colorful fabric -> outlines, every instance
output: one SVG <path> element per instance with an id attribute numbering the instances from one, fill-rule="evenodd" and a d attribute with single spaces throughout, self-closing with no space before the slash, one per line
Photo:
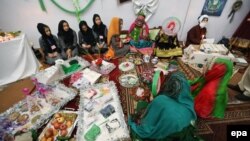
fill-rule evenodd
<path id="1" fill-rule="evenodd" d="M 133 40 L 130 40 L 130 45 L 134 46 L 139 49 L 146 48 L 151 48 L 151 47 L 153 43 L 153 42 L 145 40 L 141 40 L 137 41 Z"/>
<path id="2" fill-rule="evenodd" d="M 195 110 L 198 116 L 202 117 L 203 118 L 211 118 L 209 117 L 223 118 L 224 116 L 225 111 L 227 103 L 228 97 L 227 85 L 232 75 L 233 69 L 233 63 L 229 60 L 218 58 L 217 58 L 214 63 L 211 69 L 207 72 L 206 72 L 205 76 L 199 78 L 191 82 L 192 87 L 191 88 L 193 98 L 194 96 L 195 106 Z"/>
<path id="3" fill-rule="evenodd" d="M 174 82 L 176 85 L 172 85 L 172 88 L 168 87 L 168 89 L 163 89 L 159 96 L 156 97 L 149 105 L 146 110 L 146 112 L 142 119 L 140 124 L 137 124 L 130 119 L 129 120 L 129 124 L 133 132 L 141 138 L 144 139 L 154 139 L 158 140 L 163 139 L 172 134 L 180 131 L 190 125 L 191 120 L 196 120 L 196 115 L 193 106 L 193 100 L 190 94 L 190 87 L 187 80 L 182 73 L 178 72 L 174 72 L 170 77 L 165 83 L 169 83 L 169 81 Z M 166 84 L 166 86 L 170 86 L 172 84 Z M 178 91 L 175 91 L 177 85 Z"/>
<path id="4" fill-rule="evenodd" d="M 135 47 L 141 49 L 139 48 L 144 48 L 151 47 L 152 45 L 152 43 L 153 42 L 145 40 L 149 37 L 149 29 L 147 23 L 144 22 L 146 21 L 141 21 L 140 24 L 137 23 L 138 17 L 133 24 L 130 26 L 129 33 L 131 37 L 130 45 L 135 46 Z M 142 26 L 139 26 L 140 25 Z"/>
<path id="5" fill-rule="evenodd" d="M 120 35 L 120 18 L 116 17 L 113 17 L 109 26 L 109 28 L 107 40 L 108 46 L 110 46 L 112 36 L 116 35 Z"/>

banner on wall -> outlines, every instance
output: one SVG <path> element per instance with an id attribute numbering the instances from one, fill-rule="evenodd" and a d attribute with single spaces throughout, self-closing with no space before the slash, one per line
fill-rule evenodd
<path id="1" fill-rule="evenodd" d="M 228 0 L 206 0 L 202 10 L 201 15 L 206 14 L 210 16 L 220 16 L 222 12 L 227 1 Z"/>

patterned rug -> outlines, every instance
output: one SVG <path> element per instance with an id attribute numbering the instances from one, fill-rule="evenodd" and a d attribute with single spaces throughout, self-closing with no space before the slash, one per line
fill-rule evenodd
<path id="1" fill-rule="evenodd" d="M 220 134 L 224 136 L 226 133 L 226 127 L 229 123 L 230 124 L 250 123 L 250 102 L 244 102 L 236 100 L 234 96 L 239 93 L 229 89 L 229 97 L 228 106 L 225 113 L 225 118 L 223 119 L 198 119 L 197 122 L 197 134 L 198 134 L 202 137 L 207 140 L 215 140 L 212 138 L 216 138 L 216 141 L 219 137 L 220 139 Z M 120 63 L 127 61 L 128 61 L 129 57 L 125 57 L 121 58 L 118 58 L 111 61 L 113 63 L 117 66 L 108 76 L 102 76 L 104 77 L 108 77 L 109 81 L 114 81 L 116 84 L 118 89 L 123 110 L 126 120 L 129 115 L 135 113 L 135 109 L 137 105 L 137 99 L 133 96 L 134 90 L 136 88 L 126 88 L 120 85 L 119 81 L 119 77 L 124 74 L 128 73 L 128 72 L 121 72 L 118 67 Z M 179 59 L 177 59 L 177 63 L 179 64 L 179 70 L 181 70 L 185 74 L 188 79 L 192 79 L 201 75 L 200 72 L 197 71 L 191 68 L 185 64 Z M 152 69 L 152 64 L 150 63 L 143 63 L 145 64 L 136 66 L 134 70 L 130 71 L 129 73 L 134 74 L 138 76 L 142 71 Z M 240 79 L 242 75 L 237 73 L 231 78 L 230 84 L 237 84 Z M 169 61 L 167 60 L 160 60 L 163 61 Z M 142 85 L 141 83 L 138 85 Z M 224 140 L 224 138 L 221 139 Z"/>

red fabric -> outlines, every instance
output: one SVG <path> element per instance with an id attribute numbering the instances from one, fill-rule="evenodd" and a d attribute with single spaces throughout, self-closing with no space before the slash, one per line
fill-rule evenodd
<path id="1" fill-rule="evenodd" d="M 214 64 L 211 70 L 208 71 L 205 76 L 205 81 L 206 81 L 204 86 L 201 90 L 199 94 L 195 97 L 194 103 L 194 107 L 196 112 L 198 116 L 203 118 L 207 118 L 212 114 L 216 99 L 216 96 L 217 92 L 221 79 L 225 74 L 226 70 L 226 66 L 222 64 Z"/>

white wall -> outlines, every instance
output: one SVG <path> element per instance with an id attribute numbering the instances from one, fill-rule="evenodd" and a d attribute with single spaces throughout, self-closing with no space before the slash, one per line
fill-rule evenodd
<path id="1" fill-rule="evenodd" d="M 0 3 L 1 3 L 0 8 L 1 9 L 0 16 L 0 28 L 4 31 L 11 31 L 20 30 L 28 35 L 30 42 L 33 42 L 35 47 L 39 47 L 38 43 L 38 39 L 40 35 L 37 30 L 36 26 L 38 22 L 42 22 L 50 26 L 53 34 L 57 34 L 57 28 L 59 21 L 63 19 L 68 21 L 72 29 L 73 29 L 77 32 L 79 31 L 78 24 L 76 17 L 65 12 L 56 7 L 52 2 L 48 0 L 44 0 L 45 5 L 47 9 L 47 12 L 43 12 L 40 7 L 38 0 L 1 0 Z M 197 23 L 197 18 L 200 14 L 205 1 L 206 0 L 159 0 L 159 6 L 155 14 L 151 18 L 148 23 L 150 27 L 160 26 L 166 18 L 171 16 L 175 16 L 179 18 L 182 23 L 182 27 L 178 35 L 180 40 L 186 40 L 186 34 L 189 29 Z M 117 16 L 123 18 L 124 22 L 124 29 L 128 29 L 130 25 L 134 20 L 136 16 L 135 15 L 132 6 L 132 2 L 128 2 L 121 4 L 119 4 L 118 0 L 96 0 L 87 11 L 81 15 L 81 19 L 87 21 L 90 26 L 93 24 L 92 17 L 94 13 L 98 13 L 101 17 L 104 23 L 108 26 L 110 21 L 112 17 Z M 241 9 L 235 14 L 234 21 L 229 24 L 229 19 L 228 21 L 227 16 L 231 10 L 231 7 L 235 0 L 228 0 L 222 13 L 220 17 L 210 17 L 208 27 L 208 37 L 213 37 L 218 41 L 222 36 L 231 37 L 234 32 L 249 11 L 250 9 L 250 0 L 243 0 L 243 5 Z M 69 9 L 73 9 L 72 1 L 68 0 L 57 0 L 65 7 Z M 87 0 L 79 0 L 83 2 Z"/>

